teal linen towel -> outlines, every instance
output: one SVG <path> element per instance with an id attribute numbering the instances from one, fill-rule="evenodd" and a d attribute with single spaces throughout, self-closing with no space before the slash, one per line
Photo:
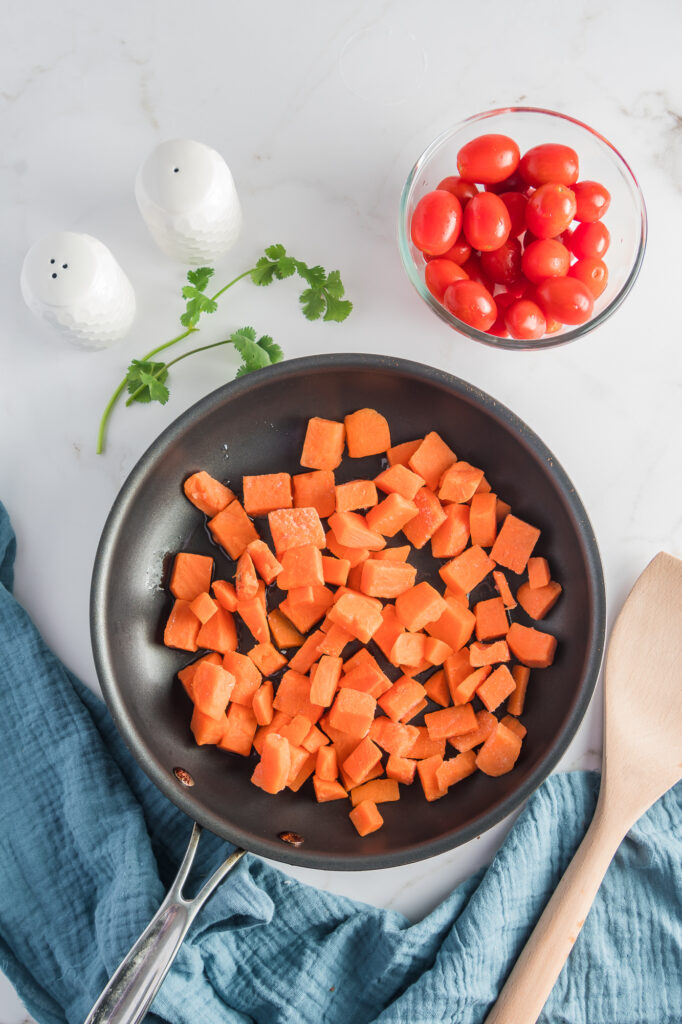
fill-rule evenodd
<path id="1" fill-rule="evenodd" d="M 154 1003 L 148 1021 L 187 1024 L 474 1024 L 482 1022 L 540 913 L 584 833 L 595 806 L 599 778 L 587 772 L 553 776 L 533 795 L 492 864 L 458 887 L 435 911 L 413 926 L 397 912 L 379 910 L 305 886 L 251 856 L 246 856 L 202 910 Z M 103 705 L 53 656 L 12 594 L 15 540 L 5 509 L 0 507 L 0 965 L 39 1024 L 81 1024 L 108 978 L 158 906 L 184 852 L 192 822 L 163 797 L 131 759 Z M 541 1017 L 543 1024 L 682 1024 L 682 787 L 678 786 L 654 806 L 622 843 L 592 911 Z M 205 870 L 230 850 L 226 843 L 205 834 L 200 859 Z"/>

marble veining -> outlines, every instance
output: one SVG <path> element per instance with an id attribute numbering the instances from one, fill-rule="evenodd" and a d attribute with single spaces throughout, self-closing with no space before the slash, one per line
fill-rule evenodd
<path id="1" fill-rule="evenodd" d="M 273 335 L 291 357 L 323 351 L 366 351 L 419 359 L 469 380 L 511 407 L 544 439 L 572 478 L 594 526 L 604 563 L 610 622 L 642 566 L 659 550 L 682 551 L 679 469 L 681 360 L 671 298 L 677 287 L 682 196 L 682 81 L 678 73 L 682 10 L 677 0 L 653 0 L 647 5 L 575 0 L 561 30 L 532 3 L 460 5 L 434 0 L 426 12 L 404 0 L 377 0 L 332 6 L 304 0 L 269 7 L 214 5 L 197 32 L 188 30 L 186 5 L 177 0 L 139 5 L 132 0 L 94 9 L 78 0 L 26 0 L 9 11 L 3 25 L 0 121 L 2 129 L 0 287 L 3 315 L 0 384 L 0 492 L 18 531 L 16 590 L 48 642 L 75 672 L 97 689 L 88 635 L 88 593 L 92 563 L 102 526 L 119 486 L 146 447 L 181 411 L 233 374 L 236 361 L 219 350 L 183 364 L 168 405 L 116 411 L 105 457 L 93 454 L 101 409 L 130 359 L 174 334 L 184 270 L 156 251 L 136 209 L 132 186 L 139 162 L 162 138 L 193 137 L 221 151 L 233 173 L 245 213 L 239 244 L 216 267 L 216 279 L 225 282 L 249 265 L 265 245 L 279 240 L 306 260 L 340 268 L 356 309 L 346 325 L 310 324 L 301 319 L 292 282 L 258 292 L 246 281 L 235 288 L 200 333 L 204 345 L 246 322 Z M 409 168 L 428 142 L 456 120 L 493 106 L 524 104 L 560 109 L 594 126 L 621 150 L 641 182 L 650 218 L 649 245 L 639 282 L 625 304 L 606 325 L 580 343 L 536 355 L 496 352 L 457 336 L 430 314 L 402 273 L 396 242 L 398 197 Z M 40 236 L 57 229 L 90 232 L 111 247 L 138 295 L 138 318 L 129 337 L 110 350 L 86 354 L 58 341 L 23 307 L 17 283 L 25 250 Z M 286 869 L 291 876 L 419 919 L 472 872 L 489 862 L 511 825 L 510 818 L 464 846 L 420 865 L 354 874 Z M 601 748 L 600 688 L 558 769 L 598 768 Z M 8 982 L 0 977 L 0 1024 L 31 1024 Z M 58 511 L 59 542 L 44 529 L 43 494 Z M 74 500 L 87 487 L 88 508 Z"/>

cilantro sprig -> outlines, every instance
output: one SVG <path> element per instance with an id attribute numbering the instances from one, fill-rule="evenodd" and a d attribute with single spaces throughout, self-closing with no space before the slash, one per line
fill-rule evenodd
<path id="1" fill-rule="evenodd" d="M 154 361 L 153 357 L 198 331 L 202 316 L 213 314 L 217 309 L 220 296 L 243 278 L 250 277 L 253 283 L 261 287 L 297 275 L 307 284 L 299 296 L 303 314 L 310 321 L 318 320 L 343 322 L 353 309 L 352 302 L 344 298 L 345 291 L 338 269 L 328 273 L 319 265 L 311 266 L 289 255 L 282 244 L 268 246 L 253 267 L 248 268 L 211 296 L 206 293 L 215 272 L 208 266 L 187 271 L 187 284 L 181 288 L 186 310 L 179 316 L 183 332 L 130 363 L 125 376 L 111 396 L 100 421 L 96 450 L 99 455 L 104 451 L 107 427 L 113 409 L 126 390 L 129 396 L 125 404 L 158 402 L 163 405 L 169 400 L 168 373 L 170 367 L 188 356 L 223 345 L 232 345 L 242 358 L 235 375 L 242 376 L 283 360 L 283 351 L 268 334 L 257 338 L 253 327 L 244 327 L 234 332 L 225 340 L 193 349 L 167 362 Z"/>

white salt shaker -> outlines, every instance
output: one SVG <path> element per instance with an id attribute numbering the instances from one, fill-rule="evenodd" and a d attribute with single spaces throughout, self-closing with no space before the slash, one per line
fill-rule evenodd
<path id="1" fill-rule="evenodd" d="M 238 238 L 242 223 L 241 207 L 232 175 L 224 159 L 216 150 L 197 141 L 177 139 L 163 142 L 152 151 L 140 168 L 136 179 L 135 194 L 140 211 L 155 241 L 166 254 L 184 263 L 197 264 L 213 261 L 231 248 Z"/>
<path id="2" fill-rule="evenodd" d="M 132 285 L 110 250 L 101 241 L 87 234 L 65 231 L 44 236 L 30 248 L 24 260 L 20 281 L 22 294 L 27 305 L 37 316 L 59 330 L 73 342 L 87 348 L 105 348 L 125 336 L 129 331 L 135 316 L 136 302 Z"/>

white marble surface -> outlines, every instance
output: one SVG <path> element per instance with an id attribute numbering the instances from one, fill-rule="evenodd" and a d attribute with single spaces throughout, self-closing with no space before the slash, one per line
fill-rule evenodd
<path id="1" fill-rule="evenodd" d="M 217 269 L 220 281 L 247 267 L 266 244 L 280 240 L 304 259 L 340 268 L 356 311 L 344 326 L 306 323 L 299 314 L 293 283 L 258 292 L 248 281 L 237 287 L 201 335 L 207 343 L 245 322 L 272 333 L 290 357 L 324 351 L 369 351 L 417 358 L 471 380 L 510 406 L 540 434 L 567 469 L 588 508 L 602 552 L 612 616 L 634 578 L 657 549 L 680 553 L 679 416 L 682 378 L 678 313 L 679 227 L 682 215 L 682 83 L 678 71 L 682 10 L 675 0 L 652 0 L 647 4 L 576 1 L 568 8 L 557 5 L 435 2 L 424 6 L 391 0 L 331 5 L 312 0 L 267 5 L 120 1 L 111 5 L 26 0 L 5 12 L 2 46 L 0 191 L 3 330 L 0 334 L 0 491 L 19 535 L 16 591 L 52 647 L 89 685 L 96 687 L 88 633 L 88 591 L 94 551 L 106 514 L 129 469 L 162 428 L 206 392 L 231 377 L 235 363 L 223 350 L 184 364 L 167 407 L 138 407 L 115 414 L 105 457 L 93 453 L 100 411 L 127 360 L 175 333 L 183 271 L 156 250 L 136 209 L 132 186 L 139 161 L 162 139 L 179 136 L 194 137 L 217 148 L 229 162 L 244 206 L 245 228 L 241 241 Z M 523 102 L 563 110 L 591 123 L 621 148 L 641 181 L 650 216 L 649 246 L 640 280 L 624 307 L 598 332 L 567 348 L 528 355 L 489 350 L 453 333 L 428 312 L 402 272 L 395 239 L 398 195 L 411 163 L 432 137 L 457 119 L 484 108 Z M 17 283 L 23 254 L 39 235 L 57 228 L 91 232 L 109 245 L 136 287 L 140 313 L 130 338 L 107 352 L 87 353 L 73 349 L 37 322 L 22 304 Z M 510 824 L 506 822 L 469 845 L 422 864 L 362 875 L 295 871 L 309 881 L 419 918 L 495 851 Z M 560 767 L 597 767 L 601 738 L 598 696 Z M 0 983 L 0 1024 L 19 1024 L 26 1016 L 9 985 Z"/>

